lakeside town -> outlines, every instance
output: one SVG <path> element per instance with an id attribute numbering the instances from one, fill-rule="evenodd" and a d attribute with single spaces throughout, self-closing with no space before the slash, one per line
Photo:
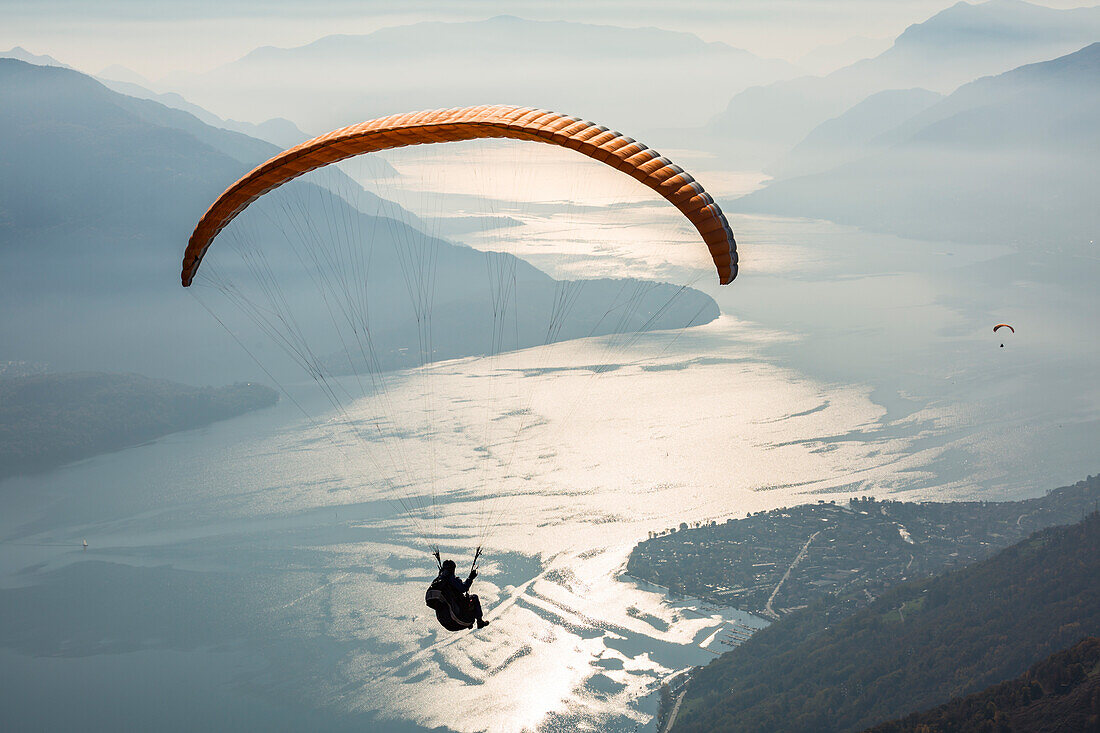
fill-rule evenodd
<path id="1" fill-rule="evenodd" d="M 979 561 L 1043 528 L 1079 521 L 1100 502 L 1100 475 L 1031 499 L 1005 502 L 908 502 L 877 499 L 872 496 L 853 497 L 846 505 L 826 501 L 756 513 L 735 519 L 655 533 L 635 548 L 626 567 L 630 575 L 669 588 L 672 593 L 692 595 L 719 605 L 737 608 L 774 620 L 829 594 L 841 597 L 856 609 L 895 584 Z"/>

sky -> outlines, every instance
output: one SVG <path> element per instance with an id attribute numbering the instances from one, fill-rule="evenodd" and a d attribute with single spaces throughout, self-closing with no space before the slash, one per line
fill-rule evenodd
<path id="1" fill-rule="evenodd" d="M 299 46 L 330 34 L 365 34 L 380 28 L 428 20 L 451 21 L 483 19 L 504 13 L 535 20 L 566 20 L 633 27 L 650 26 L 693 33 L 707 41 L 720 41 L 765 56 L 795 61 L 821 45 L 837 44 L 854 37 L 885 38 L 896 36 L 910 24 L 922 21 L 954 3 L 950 0 L 708 0 L 689 3 L 663 0 L 562 0 L 554 2 L 468 0 L 462 3 L 420 0 L 395 3 L 378 0 L 341 0 L 244 2 L 240 0 L 107 0 L 92 2 L 83 0 L 0 0 L 0 51 L 17 45 L 37 54 L 47 54 L 82 71 L 96 73 L 117 63 L 152 81 L 174 71 L 205 71 L 234 60 L 259 46 Z M 1035 4 L 1064 8 L 1095 5 L 1081 0 L 1044 0 Z"/>

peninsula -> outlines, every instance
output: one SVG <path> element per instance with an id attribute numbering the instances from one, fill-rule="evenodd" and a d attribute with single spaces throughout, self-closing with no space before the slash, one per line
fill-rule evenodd
<path id="1" fill-rule="evenodd" d="M 0 379 L 0 479 L 19 474 L 48 469 L 73 461 L 143 443 L 170 433 L 202 426 L 276 404 L 279 395 L 270 388 L 259 384 L 243 383 L 220 387 L 197 387 L 137 375 L 82 372 L 78 373 L 49 373 Z"/>

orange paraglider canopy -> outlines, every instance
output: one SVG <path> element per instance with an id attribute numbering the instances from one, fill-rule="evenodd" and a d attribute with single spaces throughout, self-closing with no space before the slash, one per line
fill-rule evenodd
<path id="1" fill-rule="evenodd" d="M 1007 328 L 1013 333 L 1015 332 L 1014 327 L 1008 324 L 1002 323 L 993 327 L 993 332 L 997 332 L 1000 328 Z"/>
<path id="2" fill-rule="evenodd" d="M 339 129 L 306 142 L 277 155 L 254 169 L 224 191 L 203 215 L 190 238 L 183 260 L 182 284 L 189 287 L 208 248 L 218 233 L 252 202 L 264 194 L 305 173 L 365 153 L 418 144 L 450 142 L 487 138 L 508 138 L 548 143 L 575 150 L 632 176 L 674 204 L 697 229 L 707 245 L 722 284 L 729 284 L 738 274 L 735 238 L 720 207 L 692 176 L 655 151 L 629 137 L 587 121 L 539 109 L 504 106 L 483 106 L 466 108 L 426 111 L 390 116 Z"/>

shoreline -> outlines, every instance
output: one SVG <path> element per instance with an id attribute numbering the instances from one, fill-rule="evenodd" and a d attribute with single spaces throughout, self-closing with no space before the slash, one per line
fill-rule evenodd
<path id="1" fill-rule="evenodd" d="M 1039 497 L 1014 501 L 908 502 L 876 499 L 872 496 L 852 497 L 846 506 L 825 500 L 758 512 L 743 518 L 671 531 L 639 542 L 629 555 L 625 574 L 678 594 L 773 620 L 830 595 L 855 596 L 857 605 L 904 580 L 931 575 L 980 560 L 1038 530 L 1075 521 L 1100 501 L 1100 476 L 1091 475 L 1075 484 L 1054 489 Z M 643 568 L 650 577 L 637 574 Z"/>

